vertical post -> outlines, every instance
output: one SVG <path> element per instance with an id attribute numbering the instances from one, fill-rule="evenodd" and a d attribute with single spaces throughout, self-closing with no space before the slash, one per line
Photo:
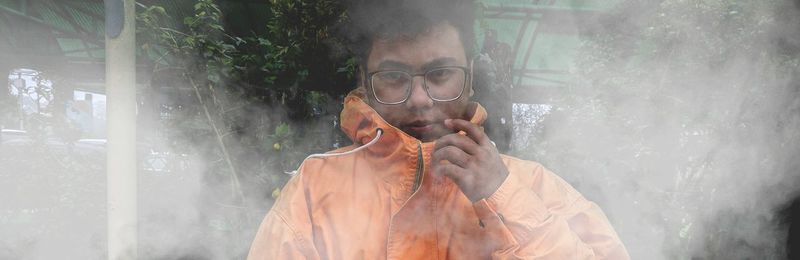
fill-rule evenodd
<path id="1" fill-rule="evenodd" d="M 138 226 L 137 219 L 137 171 L 136 148 L 136 96 L 135 73 L 135 0 L 105 0 L 106 24 L 106 67 L 107 123 L 107 183 L 108 259 L 112 260 L 127 259 L 137 259 Z"/>
<path id="2" fill-rule="evenodd" d="M 0 130 L 8 128 L 11 115 L 12 108 L 12 104 L 17 104 L 13 100 L 11 95 L 10 86 L 9 75 L 11 70 L 9 65 L 0 62 Z M 0 146 L 2 146 L 3 137 L 2 136 L 2 132 L 0 132 Z"/>
<path id="3" fill-rule="evenodd" d="M 25 94 L 24 96 L 23 93 L 27 93 L 28 90 L 26 81 L 20 77 L 23 75 L 18 71 L 16 75 L 17 77 L 14 86 L 17 90 L 18 99 L 16 107 L 18 114 L 18 130 L 26 130 L 26 119 L 25 112 L 23 108 Z"/>

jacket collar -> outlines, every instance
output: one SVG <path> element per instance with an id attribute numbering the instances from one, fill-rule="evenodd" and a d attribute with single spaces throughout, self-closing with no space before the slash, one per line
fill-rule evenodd
<path id="1" fill-rule="evenodd" d="M 344 107 L 341 113 L 341 128 L 346 134 L 355 144 L 362 145 L 376 137 L 378 128 L 382 129 L 383 133 L 379 141 L 366 149 L 381 157 L 386 157 L 402 151 L 411 149 L 415 155 L 416 153 L 417 144 L 422 143 L 417 139 L 409 135 L 387 122 L 370 106 L 365 101 L 365 92 L 364 88 L 356 88 L 347 95 L 344 100 Z M 469 106 L 471 116 L 469 120 L 477 125 L 482 126 L 487 117 L 487 112 L 481 105 L 476 102 L 472 102 Z M 425 145 L 431 145 L 435 142 L 431 142 Z"/>

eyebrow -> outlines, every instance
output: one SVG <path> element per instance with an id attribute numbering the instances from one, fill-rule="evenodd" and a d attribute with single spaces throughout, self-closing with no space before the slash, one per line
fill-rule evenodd
<path id="1" fill-rule="evenodd" d="M 458 62 L 456 59 L 451 57 L 443 57 L 441 58 L 434 59 L 434 60 L 423 65 L 422 68 L 423 71 L 426 71 L 430 69 L 443 66 L 454 65 Z"/>
<path id="2" fill-rule="evenodd" d="M 453 65 L 457 63 L 457 59 L 450 57 L 441 57 L 427 63 L 422 66 L 420 70 L 425 71 L 434 68 L 444 66 Z M 392 69 L 396 69 L 409 71 L 413 70 L 411 66 L 405 63 L 393 60 L 385 60 L 380 63 L 377 68 L 379 70 Z"/>
<path id="3" fill-rule="evenodd" d="M 404 63 L 398 61 L 390 60 L 385 60 L 380 63 L 377 68 L 379 70 L 389 69 L 393 69 L 410 70 L 410 66 Z"/>

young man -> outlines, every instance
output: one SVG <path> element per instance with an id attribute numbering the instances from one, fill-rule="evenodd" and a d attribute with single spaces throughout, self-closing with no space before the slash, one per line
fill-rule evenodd
<path id="1" fill-rule="evenodd" d="M 567 183 L 537 163 L 500 155 L 481 128 L 487 113 L 479 104 L 470 101 L 472 69 L 469 56 L 472 39 L 471 1 L 437 2 L 388 1 L 378 4 L 365 2 L 350 11 L 356 55 L 362 60 L 360 86 L 347 96 L 341 116 L 341 128 L 354 141 L 353 145 L 322 155 L 313 155 L 306 159 L 265 218 L 252 245 L 248 259 L 559 259 L 629 259 L 627 252 L 600 209 L 582 196 Z"/>

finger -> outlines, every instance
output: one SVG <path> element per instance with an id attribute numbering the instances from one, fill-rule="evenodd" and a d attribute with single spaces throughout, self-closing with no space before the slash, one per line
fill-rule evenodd
<path id="1" fill-rule="evenodd" d="M 461 119 L 445 119 L 445 125 L 449 128 L 458 131 L 463 131 L 473 140 L 480 145 L 485 145 L 489 143 L 489 140 L 485 133 L 475 124 L 471 122 Z"/>
<path id="2" fill-rule="evenodd" d="M 451 164 L 447 164 L 445 165 L 441 165 L 437 166 L 436 170 L 437 174 L 443 175 L 451 179 L 455 183 L 460 186 L 464 180 L 463 181 L 464 175 L 464 169 L 458 166 Z"/>
<path id="3" fill-rule="evenodd" d="M 434 145 L 434 151 L 450 146 L 458 148 L 471 155 L 477 155 L 481 151 L 480 145 L 476 143 L 473 139 L 459 134 L 449 134 L 437 139 Z"/>
<path id="4" fill-rule="evenodd" d="M 457 148 L 453 146 L 448 146 L 441 149 L 437 150 L 433 153 L 433 162 L 438 162 L 442 160 L 446 160 L 453 164 L 463 168 L 466 168 L 470 160 L 470 156 L 462 150 Z"/>

